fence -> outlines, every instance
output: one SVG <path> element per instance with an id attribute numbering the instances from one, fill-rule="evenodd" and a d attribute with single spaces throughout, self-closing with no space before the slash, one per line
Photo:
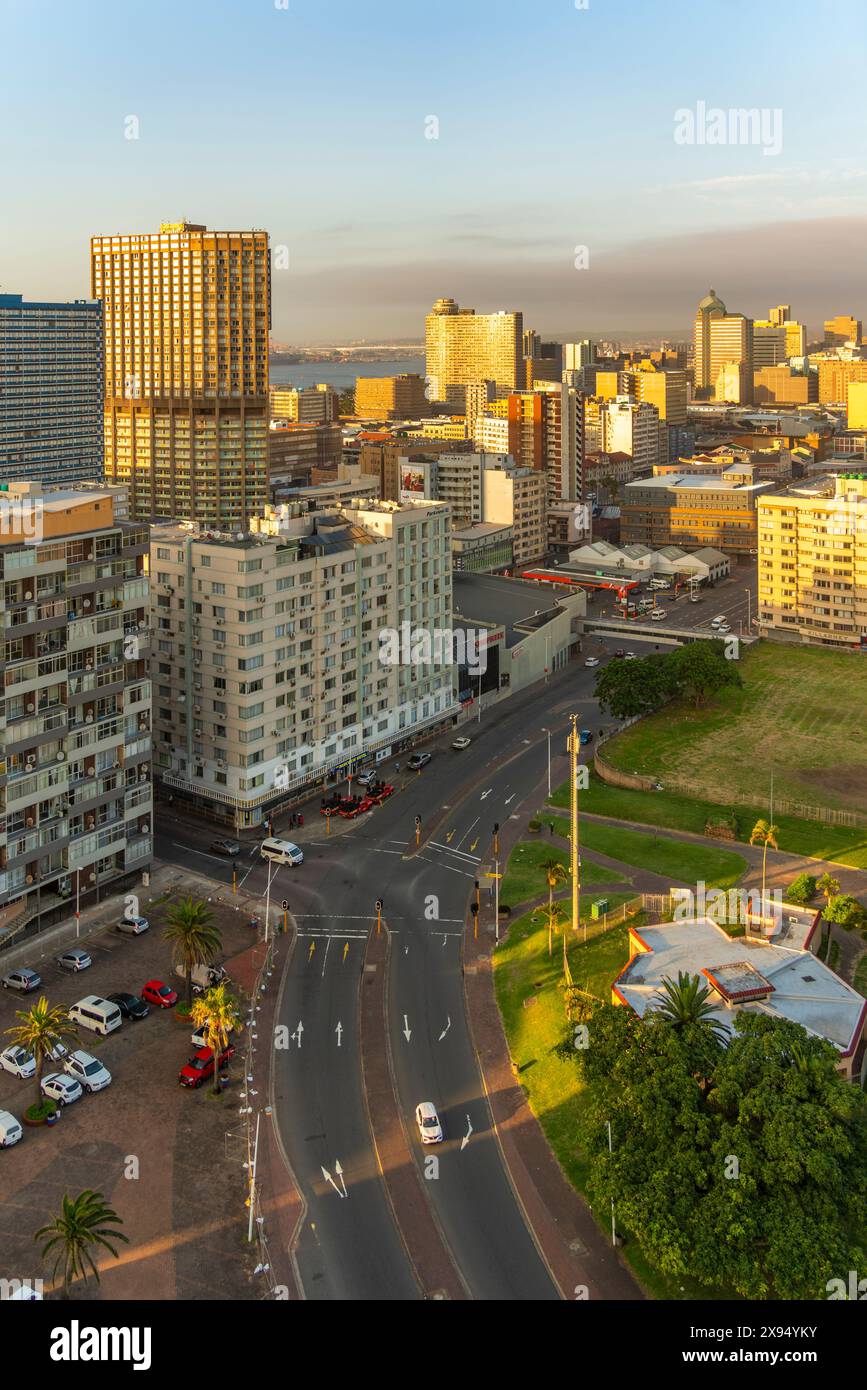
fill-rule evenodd
<path id="1" fill-rule="evenodd" d="M 666 776 L 662 785 L 663 790 L 723 805 L 738 805 L 753 806 L 767 812 L 770 807 L 767 793 L 751 793 L 732 788 L 716 788 L 703 783 L 699 784 L 683 779 Z M 795 801 L 791 799 L 774 796 L 773 809 L 775 813 L 791 815 L 799 818 L 830 825 L 848 827 L 867 826 L 867 815 L 847 809 L 832 808 Z"/>

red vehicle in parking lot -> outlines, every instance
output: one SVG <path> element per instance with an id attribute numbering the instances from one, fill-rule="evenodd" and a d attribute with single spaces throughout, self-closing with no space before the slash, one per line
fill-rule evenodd
<path id="1" fill-rule="evenodd" d="M 212 1077 L 214 1073 L 214 1054 L 210 1048 L 205 1047 L 198 1050 L 181 1070 L 178 1079 L 180 1084 L 192 1088 L 197 1088 L 206 1080 Z M 234 1045 L 230 1044 L 221 1051 L 217 1060 L 217 1064 L 220 1070 L 224 1070 L 235 1051 Z"/>
<path id="2" fill-rule="evenodd" d="M 141 998 L 147 1002 L 161 1008 L 169 1008 L 176 1004 L 178 999 L 177 993 L 169 986 L 156 978 L 147 982 L 141 991 Z"/>
<path id="3" fill-rule="evenodd" d="M 375 803 L 370 796 L 365 796 L 361 798 L 352 797 L 346 798 L 342 801 L 338 810 L 338 814 L 345 818 L 353 818 L 370 810 Z"/>

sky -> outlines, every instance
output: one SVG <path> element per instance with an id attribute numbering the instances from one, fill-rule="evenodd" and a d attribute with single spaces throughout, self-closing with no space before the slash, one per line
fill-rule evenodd
<path id="1" fill-rule="evenodd" d="M 866 0 L 312 0 L 0 0 L 0 288 L 35 300 L 89 295 L 88 242 L 93 233 L 157 230 L 161 221 L 187 219 L 221 229 L 266 227 L 274 247 L 273 337 L 294 344 L 422 339 L 425 314 L 436 297 L 451 296 L 479 311 L 522 309 L 525 325 L 549 337 L 686 335 L 698 301 L 712 285 L 731 309 L 759 317 L 780 302 L 813 328 L 836 312 L 867 316 L 862 270 L 867 222 L 867 104 L 863 101 L 867 29 Z M 766 124 L 753 141 L 713 144 L 713 110 L 764 110 Z"/>

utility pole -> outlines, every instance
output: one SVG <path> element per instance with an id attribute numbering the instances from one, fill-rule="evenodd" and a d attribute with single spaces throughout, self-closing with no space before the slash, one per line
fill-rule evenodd
<path id="1" fill-rule="evenodd" d="M 548 797 L 550 798 L 552 789 L 551 788 L 551 730 L 543 727 L 542 732 L 547 735 L 547 787 Z"/>
<path id="2" fill-rule="evenodd" d="M 258 1151 L 259 1129 L 261 1112 L 257 1112 L 255 1138 L 252 1156 L 252 1161 L 248 1160 L 249 1174 L 249 1197 L 248 1244 L 253 1238 L 253 1227 L 255 1211 L 256 1189 L 256 1172 Z"/>

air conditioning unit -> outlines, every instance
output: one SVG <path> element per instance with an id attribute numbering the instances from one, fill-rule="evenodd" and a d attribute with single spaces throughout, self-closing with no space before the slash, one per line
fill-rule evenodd
<path id="1" fill-rule="evenodd" d="M 26 707 L 27 713 L 33 713 L 35 710 L 35 703 L 29 702 Z"/>
<path id="2" fill-rule="evenodd" d="M 86 670 L 88 671 L 92 671 L 93 669 L 93 663 L 91 662 L 87 662 L 86 665 Z"/>
<path id="3" fill-rule="evenodd" d="M 121 763 L 119 761 L 115 761 L 112 766 L 114 767 L 112 768 L 116 770 L 121 767 Z"/>
<path id="4" fill-rule="evenodd" d="M 197 666 L 201 666 L 202 662 L 202 658 L 198 657 L 194 659 L 194 664 Z"/>
<path id="5" fill-rule="evenodd" d="M 87 771 L 87 775 L 92 778 L 95 778 L 97 774 L 95 768 L 92 768 Z"/>
<path id="6" fill-rule="evenodd" d="M 31 591 L 27 591 L 24 595 L 25 601 L 29 601 L 33 599 L 33 594 Z"/>
<path id="7" fill-rule="evenodd" d="M 27 755 L 25 760 L 26 766 L 31 767 L 35 765 L 36 759 L 36 755 Z"/>

